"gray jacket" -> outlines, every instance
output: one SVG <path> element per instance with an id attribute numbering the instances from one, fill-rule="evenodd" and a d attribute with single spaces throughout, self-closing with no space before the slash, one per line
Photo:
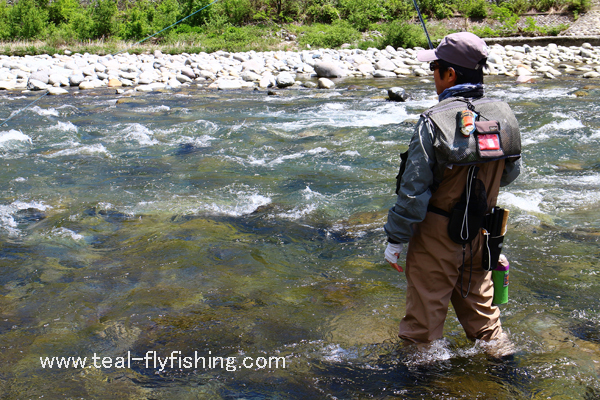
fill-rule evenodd
<path id="1" fill-rule="evenodd" d="M 437 163 L 434 147 L 435 131 L 432 122 L 421 116 L 409 145 L 408 157 L 395 204 L 389 211 L 387 222 L 384 227 L 389 242 L 396 243 L 407 243 L 412 235 L 412 225 L 424 220 L 434 184 L 434 177 L 445 168 Z M 515 180 L 520 173 L 521 161 L 507 158 L 500 185 L 505 186 Z"/>

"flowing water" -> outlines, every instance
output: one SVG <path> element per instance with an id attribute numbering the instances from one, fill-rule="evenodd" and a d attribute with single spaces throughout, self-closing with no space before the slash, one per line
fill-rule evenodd
<path id="1" fill-rule="evenodd" d="M 595 399 L 600 397 L 600 87 L 571 77 L 522 87 L 504 78 L 487 78 L 488 94 L 509 101 L 522 125 L 525 169 L 519 179 L 500 194 L 500 204 L 511 210 L 510 231 L 504 244 L 511 266 L 510 301 L 502 310 L 502 322 L 516 350 L 511 357 L 491 357 L 482 344 L 468 341 L 451 309 L 445 327 L 445 338 L 420 351 L 404 349 L 395 335 L 405 307 L 406 279 L 382 262 L 386 239 L 382 228 L 391 205 L 400 153 L 405 150 L 419 113 L 436 102 L 431 80 L 344 80 L 333 91 L 287 90 L 280 96 L 267 96 L 263 91 L 215 92 L 193 88 L 118 99 L 110 89 L 44 99 L 0 129 L 1 174 L 0 227 L 0 397 L 10 399 L 295 399 L 299 398 L 454 399 Z M 1 99 L 4 118 L 34 100 L 35 95 L 4 94 Z M 87 357 L 87 368 L 42 365 L 39 357 Z M 413 98 L 406 103 L 387 102 L 385 89 L 401 82 Z M 154 367 L 152 359 L 174 354 L 172 362 Z"/>

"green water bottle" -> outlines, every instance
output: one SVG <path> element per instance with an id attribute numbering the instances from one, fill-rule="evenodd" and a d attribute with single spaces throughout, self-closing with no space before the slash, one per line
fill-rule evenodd
<path id="1" fill-rule="evenodd" d="M 506 304 L 508 301 L 509 270 L 509 264 L 507 259 L 504 255 L 500 255 L 497 266 L 492 272 L 492 278 L 494 286 L 494 291 L 493 304 L 498 305 Z"/>

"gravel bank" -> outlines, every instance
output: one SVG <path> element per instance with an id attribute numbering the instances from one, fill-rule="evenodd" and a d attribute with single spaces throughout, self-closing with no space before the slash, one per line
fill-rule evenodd
<path id="1" fill-rule="evenodd" d="M 65 94 L 75 90 L 86 90 L 107 87 L 116 88 L 120 94 L 177 88 L 186 85 L 198 85 L 218 90 L 303 86 L 308 87 L 332 88 L 336 85 L 328 78 L 341 78 L 346 76 L 383 78 L 426 77 L 432 74 L 427 65 L 416 60 L 417 49 L 395 49 L 388 46 L 385 50 L 370 49 L 366 51 L 357 49 L 335 50 L 324 49 L 295 52 L 265 52 L 229 53 L 221 51 L 210 54 L 203 53 L 197 54 L 165 55 L 158 51 L 153 54 L 136 55 L 124 54 L 104 56 L 86 54 L 29 56 L 17 57 L 0 56 L 0 89 L 12 91 L 37 90 L 48 90 L 50 94 Z M 594 79 L 600 78 L 600 47 L 586 43 L 580 46 L 562 46 L 552 43 L 545 46 L 491 44 L 486 74 L 514 77 L 521 83 L 529 82 L 538 77 L 553 79 L 561 75 L 568 74 Z"/>

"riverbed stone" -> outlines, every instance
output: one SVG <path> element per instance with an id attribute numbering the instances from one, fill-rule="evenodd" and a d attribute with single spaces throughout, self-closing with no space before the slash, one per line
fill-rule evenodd
<path id="1" fill-rule="evenodd" d="M 66 90 L 62 88 L 58 87 L 49 87 L 48 90 L 48 94 L 51 95 L 60 95 L 67 94 L 70 93 Z"/>
<path id="2" fill-rule="evenodd" d="M 32 80 L 36 80 L 45 84 L 49 84 L 49 76 L 48 71 L 37 71 L 30 74 L 29 79 Z"/>
<path id="3" fill-rule="evenodd" d="M 393 62 L 386 58 L 384 58 L 380 60 L 375 64 L 375 69 L 385 71 L 393 71 L 398 67 Z"/>
<path id="4" fill-rule="evenodd" d="M 122 86 L 122 82 L 119 80 L 115 78 L 110 78 L 108 81 L 108 87 L 120 87 Z"/>
<path id="5" fill-rule="evenodd" d="M 232 90 L 241 89 L 242 85 L 241 81 L 237 80 L 221 80 L 216 82 L 217 84 L 217 88 L 220 90 Z"/>
<path id="6" fill-rule="evenodd" d="M 591 72 L 587 72 L 584 74 L 583 75 L 584 78 L 600 78 L 600 73 L 595 71 L 589 71 Z"/>
<path id="7" fill-rule="evenodd" d="M 393 101 L 404 102 L 408 99 L 408 96 L 404 88 L 398 87 L 393 87 L 389 89 L 388 90 L 388 95 L 389 99 Z"/>
<path id="8" fill-rule="evenodd" d="M 373 72 L 373 76 L 376 78 L 393 78 L 397 77 L 396 73 L 389 71 L 381 70 L 377 70 Z"/>
<path id="9" fill-rule="evenodd" d="M 14 90 L 16 85 L 16 81 L 0 81 L 0 90 Z"/>
<path id="10" fill-rule="evenodd" d="M 84 81 L 84 77 L 83 74 L 74 74 L 69 76 L 69 80 L 70 86 L 78 86 Z"/>
<path id="11" fill-rule="evenodd" d="M 276 77 L 277 87 L 282 88 L 293 86 L 295 83 L 295 79 L 290 73 L 286 72 L 282 72 Z"/>
<path id="12" fill-rule="evenodd" d="M 318 87 L 322 89 L 332 89 L 335 87 L 335 83 L 329 79 L 327 78 L 319 78 L 318 81 Z"/>
<path id="13" fill-rule="evenodd" d="M 346 76 L 346 72 L 338 65 L 334 63 L 328 62 L 318 62 L 313 65 L 313 67 L 318 77 L 331 78 L 342 77 Z"/>
<path id="14" fill-rule="evenodd" d="M 48 86 L 47 84 L 35 79 L 30 79 L 27 85 L 27 88 L 31 90 L 45 90 L 49 87 Z"/>

